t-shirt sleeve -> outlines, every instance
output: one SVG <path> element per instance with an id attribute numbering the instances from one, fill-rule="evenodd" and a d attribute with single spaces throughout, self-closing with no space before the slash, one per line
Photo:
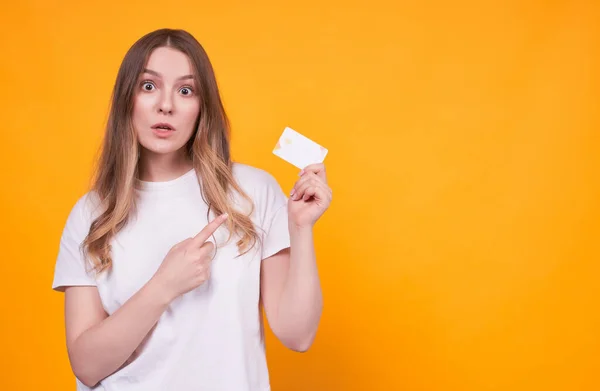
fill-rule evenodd
<path id="1" fill-rule="evenodd" d="M 262 203 L 261 207 L 263 235 L 262 258 L 263 260 L 290 246 L 290 241 L 288 225 L 288 215 L 287 208 L 288 198 L 284 193 L 277 181 L 272 175 L 268 174 L 265 182 L 261 199 Z"/>
<path id="2" fill-rule="evenodd" d="M 84 257 L 81 245 L 88 233 L 91 223 L 86 217 L 85 208 L 86 197 L 84 196 L 78 200 L 72 209 L 68 217 L 61 236 L 60 241 L 58 255 L 56 261 L 52 289 L 63 293 L 67 286 L 97 286 L 96 282 L 88 270 L 90 269 Z"/>

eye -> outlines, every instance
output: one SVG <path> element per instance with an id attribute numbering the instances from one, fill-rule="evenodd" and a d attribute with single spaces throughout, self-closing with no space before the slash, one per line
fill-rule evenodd
<path id="1" fill-rule="evenodd" d="M 185 86 L 180 89 L 180 90 L 184 96 L 188 96 L 193 94 L 193 92 L 192 88 L 188 86 Z"/>
<path id="2" fill-rule="evenodd" d="M 154 84 L 150 81 L 143 81 L 141 85 L 143 90 L 146 91 L 151 91 L 155 88 Z"/>

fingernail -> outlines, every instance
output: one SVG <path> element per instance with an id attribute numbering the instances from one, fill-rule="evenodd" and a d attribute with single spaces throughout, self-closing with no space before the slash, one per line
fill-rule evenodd
<path id="1" fill-rule="evenodd" d="M 298 175 L 301 176 L 304 174 L 304 169 L 302 169 Z"/>
<path id="2" fill-rule="evenodd" d="M 229 214 L 228 216 L 228 213 L 226 213 L 222 215 L 222 219 L 224 219 L 228 218 Z"/>
<path id="3" fill-rule="evenodd" d="M 290 197 L 294 197 L 293 196 L 295 192 L 295 189 L 292 189 L 290 195 Z"/>

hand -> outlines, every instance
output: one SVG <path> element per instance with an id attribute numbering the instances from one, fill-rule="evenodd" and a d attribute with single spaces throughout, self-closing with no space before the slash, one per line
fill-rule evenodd
<path id="1" fill-rule="evenodd" d="M 153 280 L 161 286 L 170 301 L 185 293 L 186 293 L 199 286 L 209 279 L 210 271 L 210 265 L 215 247 L 213 243 L 207 240 L 227 219 L 227 214 L 223 214 L 212 221 L 201 230 L 195 237 L 186 239 L 174 245 L 170 250 L 164 259 L 161 265 L 153 277 Z"/>
<path id="2" fill-rule="evenodd" d="M 296 182 L 292 190 L 288 204 L 288 218 L 290 223 L 299 228 L 308 227 L 312 227 L 316 222 L 328 208 L 332 199 L 332 190 L 327 184 L 326 170 L 323 163 L 309 165 L 300 172 L 301 178 Z"/>

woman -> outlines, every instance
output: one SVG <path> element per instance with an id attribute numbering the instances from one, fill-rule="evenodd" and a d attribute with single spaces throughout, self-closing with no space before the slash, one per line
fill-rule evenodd
<path id="1" fill-rule="evenodd" d="M 128 51 L 119 70 L 114 90 L 106 134 L 92 189 L 80 198 L 71 210 L 62 235 L 53 284 L 55 290 L 64 292 L 67 350 L 79 390 L 133 391 L 170 390 L 266 391 L 270 389 L 265 354 L 261 304 L 273 333 L 285 346 L 296 351 L 306 351 L 314 339 L 322 309 L 322 298 L 314 251 L 312 227 L 328 207 L 332 196 L 322 163 L 311 165 L 302 170 L 288 200 L 271 174 L 253 167 L 231 162 L 228 135 L 229 128 L 210 61 L 200 44 L 187 31 L 160 29 L 141 38 Z"/>

